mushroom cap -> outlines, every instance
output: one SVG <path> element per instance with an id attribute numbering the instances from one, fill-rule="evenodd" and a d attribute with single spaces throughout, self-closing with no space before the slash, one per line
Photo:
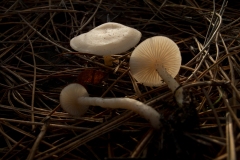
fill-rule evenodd
<path id="1" fill-rule="evenodd" d="M 105 56 L 106 55 L 111 55 L 121 53 L 126 51 L 135 46 L 140 40 L 141 36 L 141 32 L 133 28 L 128 27 L 118 23 L 109 22 L 101 25 L 97 27 L 86 33 L 80 35 L 71 39 L 70 44 L 71 47 L 75 50 L 79 52 Z"/>
<path id="2" fill-rule="evenodd" d="M 156 36 L 147 39 L 138 45 L 134 50 L 130 58 L 130 69 L 133 76 L 138 82 L 142 83 L 147 86 L 159 86 L 163 84 L 162 78 L 159 75 L 156 70 L 157 65 L 162 65 L 171 76 L 174 77 L 177 75 L 180 69 L 181 63 L 181 56 L 180 51 L 176 43 L 174 42 L 170 39 L 166 37 L 162 36 Z"/>
<path id="3" fill-rule="evenodd" d="M 65 111 L 71 115 L 76 116 L 82 116 L 87 111 L 89 106 L 82 105 L 78 103 L 78 98 L 81 97 L 89 97 L 89 95 L 85 88 L 81 85 L 76 83 L 72 83 L 63 88 L 60 94 L 60 102 L 61 106 Z"/>

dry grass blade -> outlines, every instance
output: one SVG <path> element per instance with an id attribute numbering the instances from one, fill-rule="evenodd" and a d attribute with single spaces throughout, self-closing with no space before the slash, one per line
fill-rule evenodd
<path id="1" fill-rule="evenodd" d="M 153 129 L 150 129 L 141 141 L 133 152 L 131 156 L 131 158 L 136 158 L 140 156 L 143 151 L 144 147 L 146 147 L 146 146 L 152 137 L 153 131 Z"/>
<path id="2" fill-rule="evenodd" d="M 236 152 L 235 143 L 233 131 L 233 126 L 231 117 L 229 113 L 227 113 L 226 116 L 227 119 L 226 124 L 226 134 L 227 150 L 228 155 L 227 158 L 229 160 L 234 160 L 238 159 L 236 157 Z"/>

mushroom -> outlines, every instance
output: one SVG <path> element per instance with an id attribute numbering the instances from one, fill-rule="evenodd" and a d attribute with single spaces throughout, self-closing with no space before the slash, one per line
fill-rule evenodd
<path id="1" fill-rule="evenodd" d="M 182 89 L 174 78 L 178 73 L 180 69 L 181 63 L 181 56 L 180 51 L 176 43 L 170 39 L 166 37 L 162 36 L 156 36 L 147 39 L 138 45 L 134 50 L 130 58 L 130 70 L 133 76 L 138 82 L 142 83 L 147 86 L 159 86 L 163 84 L 163 80 L 168 86 L 175 95 L 177 103 L 181 106 L 183 102 L 183 98 Z"/>
<path id="2" fill-rule="evenodd" d="M 131 110 L 143 117 L 149 121 L 153 127 L 157 129 L 160 128 L 160 115 L 156 110 L 149 106 L 143 103 L 133 99 L 127 98 L 107 98 L 89 97 L 89 95 L 85 88 L 81 85 L 76 83 L 72 83 L 63 88 L 60 94 L 60 102 L 61 106 L 65 111 L 71 115 L 76 116 L 82 116 L 88 109 L 89 105 L 96 106 L 100 106 L 104 108 L 110 108 L 114 109 L 119 108 Z"/>
<path id="3" fill-rule="evenodd" d="M 112 63 L 111 61 L 111 57 L 110 55 L 121 53 L 126 51 L 135 46 L 139 42 L 141 37 L 141 33 L 137 30 L 118 23 L 109 22 L 101 25 L 93 29 L 86 33 L 80 35 L 71 39 L 70 44 L 71 47 L 75 50 L 80 52 L 87 53 L 104 56 L 105 62 Z"/>

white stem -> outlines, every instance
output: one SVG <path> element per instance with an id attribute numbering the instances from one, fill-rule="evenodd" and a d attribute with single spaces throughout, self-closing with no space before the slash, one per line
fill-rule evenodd
<path id="1" fill-rule="evenodd" d="M 174 91 L 175 93 L 175 95 L 174 95 L 177 102 L 180 107 L 182 106 L 183 100 L 183 91 L 182 87 L 178 88 L 180 86 L 176 80 L 170 75 L 162 65 L 158 65 L 156 66 L 157 70 L 157 71 L 159 75 L 165 82 L 174 94 Z M 175 91 L 176 90 L 176 93 Z"/>
<path id="2" fill-rule="evenodd" d="M 128 98 L 107 98 L 89 97 L 79 97 L 78 99 L 78 103 L 82 105 L 89 105 L 96 106 L 100 106 L 104 108 L 110 108 L 115 109 L 119 108 L 131 110 L 148 120 L 154 128 L 159 129 L 160 127 L 160 115 L 156 110 L 151 107 L 136 100 Z"/>

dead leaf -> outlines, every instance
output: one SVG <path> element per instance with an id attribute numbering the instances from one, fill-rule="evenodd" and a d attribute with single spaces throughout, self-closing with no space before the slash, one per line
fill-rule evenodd
<path id="1" fill-rule="evenodd" d="M 82 85 L 85 86 L 88 84 L 95 84 L 93 85 L 99 84 L 107 77 L 107 73 L 100 70 L 92 69 L 86 69 L 83 71 L 78 75 L 77 82 Z"/>

